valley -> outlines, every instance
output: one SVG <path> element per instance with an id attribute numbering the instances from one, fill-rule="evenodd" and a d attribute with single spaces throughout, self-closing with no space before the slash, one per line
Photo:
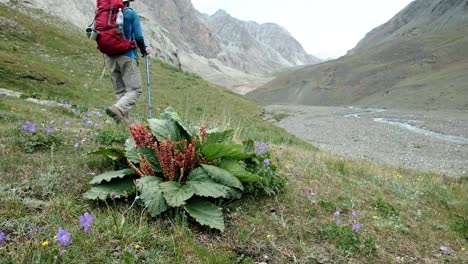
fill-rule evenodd
<path id="1" fill-rule="evenodd" d="M 324 150 L 353 159 L 362 159 L 375 161 L 379 163 L 423 171 L 429 171 L 446 174 L 453 176 L 468 176 L 468 112 L 452 110 L 448 111 L 439 111 L 395 110 L 349 107 L 333 107 L 290 105 L 271 105 L 266 107 L 266 118 L 281 127 L 286 129 L 291 133 L 315 145 Z"/>

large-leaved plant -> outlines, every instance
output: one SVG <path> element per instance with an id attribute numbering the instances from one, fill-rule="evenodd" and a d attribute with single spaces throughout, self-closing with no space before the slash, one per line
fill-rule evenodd
<path id="1" fill-rule="evenodd" d="M 256 151 L 255 142 L 249 140 L 242 143 L 232 141 L 233 131 L 206 130 L 204 127 L 190 126 L 181 120 L 173 108 L 169 107 L 156 119 L 149 119 L 147 125 L 130 125 L 130 132 L 132 137 L 127 140 L 123 149 L 102 148 L 92 153 L 105 156 L 114 160 L 124 161 L 125 165 L 118 170 L 104 173 L 93 178 L 90 183 L 92 187 L 83 196 L 88 199 L 97 200 L 115 199 L 121 197 L 127 197 L 138 194 L 142 202 L 153 218 L 171 209 L 183 210 L 200 224 L 224 231 L 224 220 L 222 209 L 215 205 L 218 199 L 241 199 L 245 184 L 251 190 L 265 179 L 265 174 L 257 173 L 267 171 L 269 178 L 281 178 L 272 170 L 275 166 L 261 162 L 263 153 Z"/>

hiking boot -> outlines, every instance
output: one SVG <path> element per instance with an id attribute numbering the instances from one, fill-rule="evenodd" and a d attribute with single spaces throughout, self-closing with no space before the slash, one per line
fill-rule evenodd
<path id="1" fill-rule="evenodd" d="M 125 120 L 125 117 L 121 110 L 114 106 L 111 107 L 106 109 L 106 114 L 113 118 L 116 123 L 119 124 Z"/>

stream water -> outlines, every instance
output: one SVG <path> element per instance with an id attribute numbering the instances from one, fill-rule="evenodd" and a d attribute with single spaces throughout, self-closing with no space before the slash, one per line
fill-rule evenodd
<path id="1" fill-rule="evenodd" d="M 433 138 L 450 142 L 460 144 L 468 144 L 468 138 L 463 137 L 444 134 L 424 129 L 417 127 L 405 122 L 401 122 L 384 118 L 373 118 L 374 122 L 384 123 L 401 127 L 410 131 L 413 132 L 425 135 Z"/>

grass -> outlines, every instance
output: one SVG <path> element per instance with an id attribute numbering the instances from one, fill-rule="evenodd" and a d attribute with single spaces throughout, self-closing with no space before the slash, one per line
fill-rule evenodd
<path id="1" fill-rule="evenodd" d="M 74 109 L 82 109 L 82 113 L 73 113 L 70 108 L 42 106 L 16 98 L 0 98 L 0 231 L 7 235 L 0 253 L 0 263 L 251 263 L 264 261 L 271 263 L 462 263 L 468 256 L 462 249 L 467 247 L 468 185 L 466 178 L 448 178 L 444 176 L 381 166 L 370 162 L 348 160 L 322 152 L 262 120 L 261 109 L 250 100 L 208 83 L 194 75 L 178 71 L 162 63 L 152 63 L 152 88 L 157 113 L 170 104 L 177 109 L 182 118 L 196 124 L 236 129 L 238 139 L 252 138 L 270 143 L 281 173 L 289 178 L 286 190 L 276 197 L 246 197 L 225 206 L 226 232 L 218 233 L 196 225 L 185 217 L 176 219 L 169 214 L 152 220 L 141 206 L 132 204 L 134 200 L 100 203 L 84 201 L 80 195 L 89 188 L 88 183 L 92 176 L 112 168 L 112 164 L 100 158 L 85 154 L 102 146 L 119 146 L 128 133 L 125 127 L 114 125 L 107 117 L 99 115 L 113 100 L 108 76 L 100 80 L 103 66 L 93 44 L 68 26 L 61 24 L 39 12 L 24 8 L 12 10 L 0 4 L 0 21 L 15 21 L 17 30 L 11 33 L 9 28 L 0 27 L 2 38 L 8 35 L 8 40 L 0 42 L 0 86 L 44 99 L 70 101 Z M 63 141 L 48 144 L 46 149 L 27 152 L 19 142 L 19 122 L 35 121 L 41 131 L 55 121 L 55 132 Z M 86 211 L 96 216 L 92 234 L 83 233 L 77 218 Z M 72 233 L 72 245 L 62 249 L 54 238 L 60 226 Z M 143 99 L 132 114 L 142 119 L 148 112 Z M 354 223 L 362 225 L 359 232 L 351 230 Z M 102 127 L 85 126 L 87 119 Z M 453 252 L 443 253 L 440 246 L 448 246 Z M 359 213 L 354 217 L 350 214 L 353 210 Z"/>

